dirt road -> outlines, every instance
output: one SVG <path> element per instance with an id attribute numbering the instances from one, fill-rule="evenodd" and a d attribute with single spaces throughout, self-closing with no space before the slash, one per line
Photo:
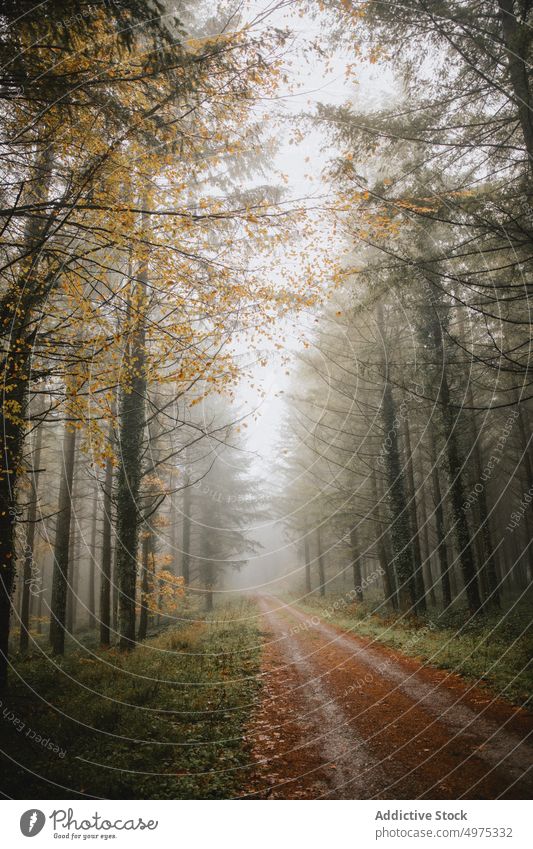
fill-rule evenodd
<path id="1" fill-rule="evenodd" d="M 266 640 L 263 667 L 263 696 L 248 733 L 257 775 L 249 794 L 253 797 L 354 799 L 359 798 L 531 798 L 533 791 L 533 747 L 533 716 L 448 672 L 429 667 L 374 642 L 347 633 L 271 596 L 259 598 Z"/>

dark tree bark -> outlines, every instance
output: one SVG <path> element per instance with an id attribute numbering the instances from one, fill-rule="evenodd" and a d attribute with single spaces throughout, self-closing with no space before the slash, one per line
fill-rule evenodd
<path id="1" fill-rule="evenodd" d="M 392 565 L 392 560 L 388 553 L 385 538 L 385 534 L 382 530 L 382 512 L 380 508 L 382 501 L 378 488 L 376 473 L 372 469 L 370 480 L 373 502 L 375 506 L 376 539 L 375 541 L 378 558 L 383 575 L 384 586 L 386 598 L 385 599 L 386 603 L 391 605 L 394 610 L 397 610 L 399 606 L 396 584 L 396 579 Z"/>
<path id="2" fill-rule="evenodd" d="M 117 571 L 117 547 L 115 542 L 112 554 L 112 590 L 111 594 L 112 602 L 112 624 L 114 632 L 118 635 L 118 607 L 119 581 Z"/>
<path id="3" fill-rule="evenodd" d="M 444 428 L 444 435 L 450 481 L 450 497 L 459 557 L 469 611 L 473 615 L 478 613 L 482 606 L 479 592 L 478 577 L 471 542 L 470 532 L 464 507 L 465 493 L 463 480 L 464 464 L 459 448 L 457 432 L 457 417 L 452 407 L 447 372 L 447 366 L 443 357 L 444 347 L 440 322 L 435 310 L 431 323 L 432 334 L 435 352 L 442 357 L 442 365 L 438 400 Z"/>
<path id="4" fill-rule="evenodd" d="M 110 637 L 111 625 L 110 621 L 111 609 L 112 541 L 112 514 L 113 462 L 109 455 L 106 460 L 103 500 L 103 521 L 101 567 L 100 600 L 100 645 L 107 648 L 110 644 Z M 108 440 L 111 446 L 113 443 L 113 432 L 112 425 L 110 422 L 108 432 Z"/>
<path id="5" fill-rule="evenodd" d="M 450 569 L 448 557 L 448 550 L 446 540 L 445 523 L 442 494 L 439 475 L 439 467 L 437 461 L 437 450 L 435 434 L 431 431 L 430 436 L 430 449 L 432 469 L 432 478 L 433 496 L 435 508 L 436 531 L 437 545 L 441 581 L 442 601 L 444 609 L 448 609 L 452 601 L 452 594 L 450 580 Z"/>
<path id="6" fill-rule="evenodd" d="M 415 574 L 416 602 L 418 611 L 425 612 L 427 608 L 421 549 L 419 528 L 417 510 L 417 502 L 409 424 L 406 417 L 403 422 L 403 436 L 405 445 L 406 461 L 406 478 L 409 502 L 409 514 L 411 529 L 411 539 Z"/>
<path id="7" fill-rule="evenodd" d="M 134 327 L 126 356 L 127 380 L 121 389 L 119 412 L 119 433 L 118 448 L 119 464 L 117 476 L 116 517 L 116 570 L 118 582 L 118 617 L 119 647 L 123 650 L 130 650 L 135 647 L 136 585 L 138 540 L 141 515 L 138 502 L 142 472 L 142 457 L 145 426 L 145 402 L 147 387 L 145 367 L 145 334 L 147 267 L 146 262 L 139 272 L 135 295 L 135 305 L 132 305 Z"/>
<path id="8" fill-rule="evenodd" d="M 77 591 L 79 575 L 79 561 L 78 557 L 79 549 L 79 531 L 74 514 L 71 519 L 69 539 L 69 552 L 68 565 L 69 577 L 67 589 L 66 628 L 67 633 L 71 634 L 74 632 L 76 616 L 77 602 Z M 77 460 L 75 452 L 74 461 L 73 479 L 70 497 L 73 509 L 77 502 L 77 483 L 76 479 L 77 471 Z"/>
<path id="9" fill-rule="evenodd" d="M 431 565 L 432 553 L 429 537 L 429 530 L 426 503 L 426 495 L 425 488 L 423 488 L 419 499 L 422 528 L 423 552 L 423 564 L 425 585 L 429 594 L 430 602 L 433 607 L 436 607 L 437 602 Z"/>
<path id="10" fill-rule="evenodd" d="M 140 515 L 138 501 L 141 473 L 141 462 L 144 427 L 144 407 L 145 381 L 143 376 L 132 379 L 132 390 L 122 392 L 120 408 L 119 468 L 117 477 L 116 528 L 116 572 L 118 584 L 118 619 L 119 645 L 122 650 L 133 649 L 135 642 L 136 584 L 138 539 Z"/>
<path id="11" fill-rule="evenodd" d="M 477 495 L 476 501 L 481 553 L 480 563 L 481 577 L 485 590 L 484 606 L 489 608 L 493 607 L 500 608 L 500 590 L 491 531 L 485 484 L 482 479 L 483 469 L 483 462 L 474 414 L 472 410 L 469 417 L 470 421 L 475 477 L 482 487 L 481 491 Z M 470 407 L 474 406 L 472 391 L 469 383 L 467 399 Z"/>
<path id="12" fill-rule="evenodd" d="M 94 484 L 94 490 L 92 504 L 91 529 L 90 552 L 90 556 L 88 580 L 88 597 L 89 619 L 89 629 L 95 629 L 97 624 L 96 613 L 96 589 L 95 585 L 96 579 L 96 570 L 95 566 L 96 562 L 97 526 L 98 512 L 98 479 Z"/>
<path id="13" fill-rule="evenodd" d="M 65 427 L 62 451 L 62 472 L 60 484 L 58 511 L 55 540 L 50 625 L 50 642 L 54 654 L 64 655 L 67 594 L 69 578 L 69 561 L 70 535 L 72 511 L 72 489 L 75 459 L 76 437 L 76 430 L 73 425 L 66 422 Z"/>
<path id="14" fill-rule="evenodd" d="M 67 633 L 72 634 L 74 629 L 75 609 L 75 583 L 77 571 L 77 565 L 75 555 L 75 545 L 78 535 L 76 524 L 72 516 L 69 539 L 69 551 L 68 564 L 69 576 L 67 590 L 66 623 L 66 629 Z M 71 498 L 73 505 L 76 503 L 74 493 L 72 493 Z"/>
<path id="15" fill-rule="evenodd" d="M 29 264 L 0 302 L 2 352 L 0 356 L 1 391 L 0 418 L 0 690 L 5 686 L 7 679 L 9 637 L 13 592 L 16 572 L 15 531 L 18 516 L 17 491 L 24 442 L 27 395 L 31 373 L 31 353 L 36 332 L 31 323 L 31 316 L 47 295 L 50 280 L 39 276 L 40 246 L 51 223 L 36 216 L 30 216 L 27 220 L 22 251 Z M 39 156 L 36 166 L 37 178 L 28 198 L 29 203 L 41 201 L 47 197 L 52 169 L 52 148 L 48 145 Z"/>
<path id="16" fill-rule="evenodd" d="M 23 580 L 21 608 L 20 651 L 27 652 L 29 643 L 29 634 L 32 594 L 31 590 L 34 583 L 34 573 L 35 569 L 34 556 L 34 546 L 37 515 L 38 481 L 37 475 L 40 464 L 43 425 L 38 425 L 35 435 L 35 445 L 32 464 L 33 468 L 30 474 L 30 503 L 27 516 L 28 524 L 25 543 Z"/>
<path id="17" fill-rule="evenodd" d="M 404 477 L 400 459 L 398 432 L 399 418 L 388 374 L 387 363 L 385 359 L 382 364 L 384 385 L 381 406 L 381 415 L 385 437 L 383 444 L 387 482 L 387 498 L 390 514 L 390 535 L 393 552 L 393 562 L 398 582 L 398 594 L 401 608 L 406 611 L 410 609 L 416 612 L 417 608 L 416 582 Z M 376 315 L 378 329 L 384 345 L 386 346 L 386 331 L 382 305 L 378 303 Z"/>
<path id="18" fill-rule="evenodd" d="M 531 47 L 533 39 L 530 16 L 531 4 L 528 0 L 523 4 L 517 3 L 513 0 L 499 0 L 500 15 L 502 22 L 502 32 L 507 55 L 509 75 L 511 81 L 521 128 L 531 167 L 533 163 L 533 101 L 531 89 Z M 521 19 L 522 12 L 521 5 L 525 7 L 523 11 L 523 19 Z"/>
<path id="19" fill-rule="evenodd" d="M 140 609 L 138 633 L 138 640 L 141 641 L 145 639 L 147 634 L 149 609 L 148 603 L 149 595 L 153 590 L 150 579 L 150 557 L 152 553 L 152 533 L 150 527 L 145 527 L 142 543 L 141 568 L 142 569 L 141 582 L 141 590 Z"/>

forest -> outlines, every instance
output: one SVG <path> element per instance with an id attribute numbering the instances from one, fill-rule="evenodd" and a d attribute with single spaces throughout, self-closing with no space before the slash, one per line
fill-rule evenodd
<path id="1" fill-rule="evenodd" d="M 408 0 L 400 5 L 374 0 L 53 0 L 4 0 L 0 9 L 0 322 L 1 342 L 0 513 L 0 790 L 4 798 L 240 799 L 530 798 L 531 792 L 533 561 L 532 321 L 533 273 L 533 2 L 526 0 Z"/>

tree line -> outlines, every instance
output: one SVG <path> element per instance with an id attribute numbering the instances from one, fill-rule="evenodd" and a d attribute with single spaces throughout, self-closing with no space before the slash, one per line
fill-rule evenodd
<path id="1" fill-rule="evenodd" d="M 0 433 L 0 683 L 6 683 L 11 623 L 20 622 L 20 649 L 28 649 L 33 613 L 37 629 L 48 628 L 52 652 L 61 655 L 78 619 L 98 632 L 102 647 L 116 642 L 125 651 L 145 636 L 149 620 L 173 605 L 193 578 L 205 587 L 208 606 L 216 579 L 216 564 L 238 565 L 249 546 L 240 518 L 223 517 L 223 503 L 202 496 L 197 487 L 205 478 L 213 488 L 219 465 L 231 469 L 224 479 L 227 490 L 248 486 L 238 434 L 240 422 L 231 400 L 239 373 L 236 350 L 245 332 L 256 347 L 279 316 L 310 301 L 315 285 L 292 275 L 290 285 L 271 285 L 260 271 L 264 259 L 298 223 L 300 212 L 281 206 L 281 189 L 262 183 L 263 163 L 276 142 L 258 120 L 257 103 L 273 96 L 280 82 L 287 33 L 260 16 L 244 18 L 228 5 L 180 4 L 178 11 L 133 0 L 85 6 L 64 0 L 42 8 L 28 2 L 4 5 L 0 15 L 2 72 L 1 165 L 1 334 L 2 418 Z M 184 550 L 179 566 L 174 553 L 177 545 Z M 197 540 L 200 524 L 212 530 Z"/>
<path id="2" fill-rule="evenodd" d="M 287 487 L 278 506 L 300 551 L 306 592 L 343 588 L 351 571 L 358 601 L 367 598 L 379 607 L 418 615 L 467 609 L 470 618 L 510 605 L 530 589 L 533 566 L 531 395 L 532 153 L 531 114 L 532 4 L 528 2 L 443 2 L 435 6 L 416 0 L 402 4 L 328 3 L 337 39 L 355 39 L 364 55 L 393 69 L 393 93 L 372 106 L 359 109 L 357 91 L 344 106 L 320 105 L 315 117 L 341 151 L 330 162 L 327 176 L 336 197 L 333 213 L 344 242 L 345 280 L 325 307 L 298 365 L 287 420 L 290 435 L 280 467 Z"/>

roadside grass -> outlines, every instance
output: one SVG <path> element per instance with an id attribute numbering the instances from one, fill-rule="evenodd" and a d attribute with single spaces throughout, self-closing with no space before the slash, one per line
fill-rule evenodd
<path id="1" fill-rule="evenodd" d="M 346 605 L 346 596 L 324 598 L 310 597 L 303 602 L 297 601 L 299 606 L 344 629 L 376 640 L 407 655 L 419 658 L 437 667 L 452 670 L 471 681 L 480 681 L 488 686 L 498 695 L 520 705 L 531 699 L 533 692 L 533 606 L 531 602 L 520 602 L 510 610 L 491 614 L 470 622 L 466 611 L 452 611 L 446 618 L 431 610 L 425 618 L 408 618 L 393 614 L 383 615 L 375 613 L 369 605 L 352 603 Z"/>
<path id="2" fill-rule="evenodd" d="M 260 635 L 253 603 L 242 601 L 219 607 L 211 616 L 164 630 L 127 655 L 114 650 L 78 649 L 59 659 L 41 655 L 15 661 L 7 691 L 0 695 L 0 741 L 4 790 L 11 798 L 155 798 L 230 798 L 237 795 L 247 781 L 248 757 L 242 734 L 256 695 L 260 655 Z"/>

